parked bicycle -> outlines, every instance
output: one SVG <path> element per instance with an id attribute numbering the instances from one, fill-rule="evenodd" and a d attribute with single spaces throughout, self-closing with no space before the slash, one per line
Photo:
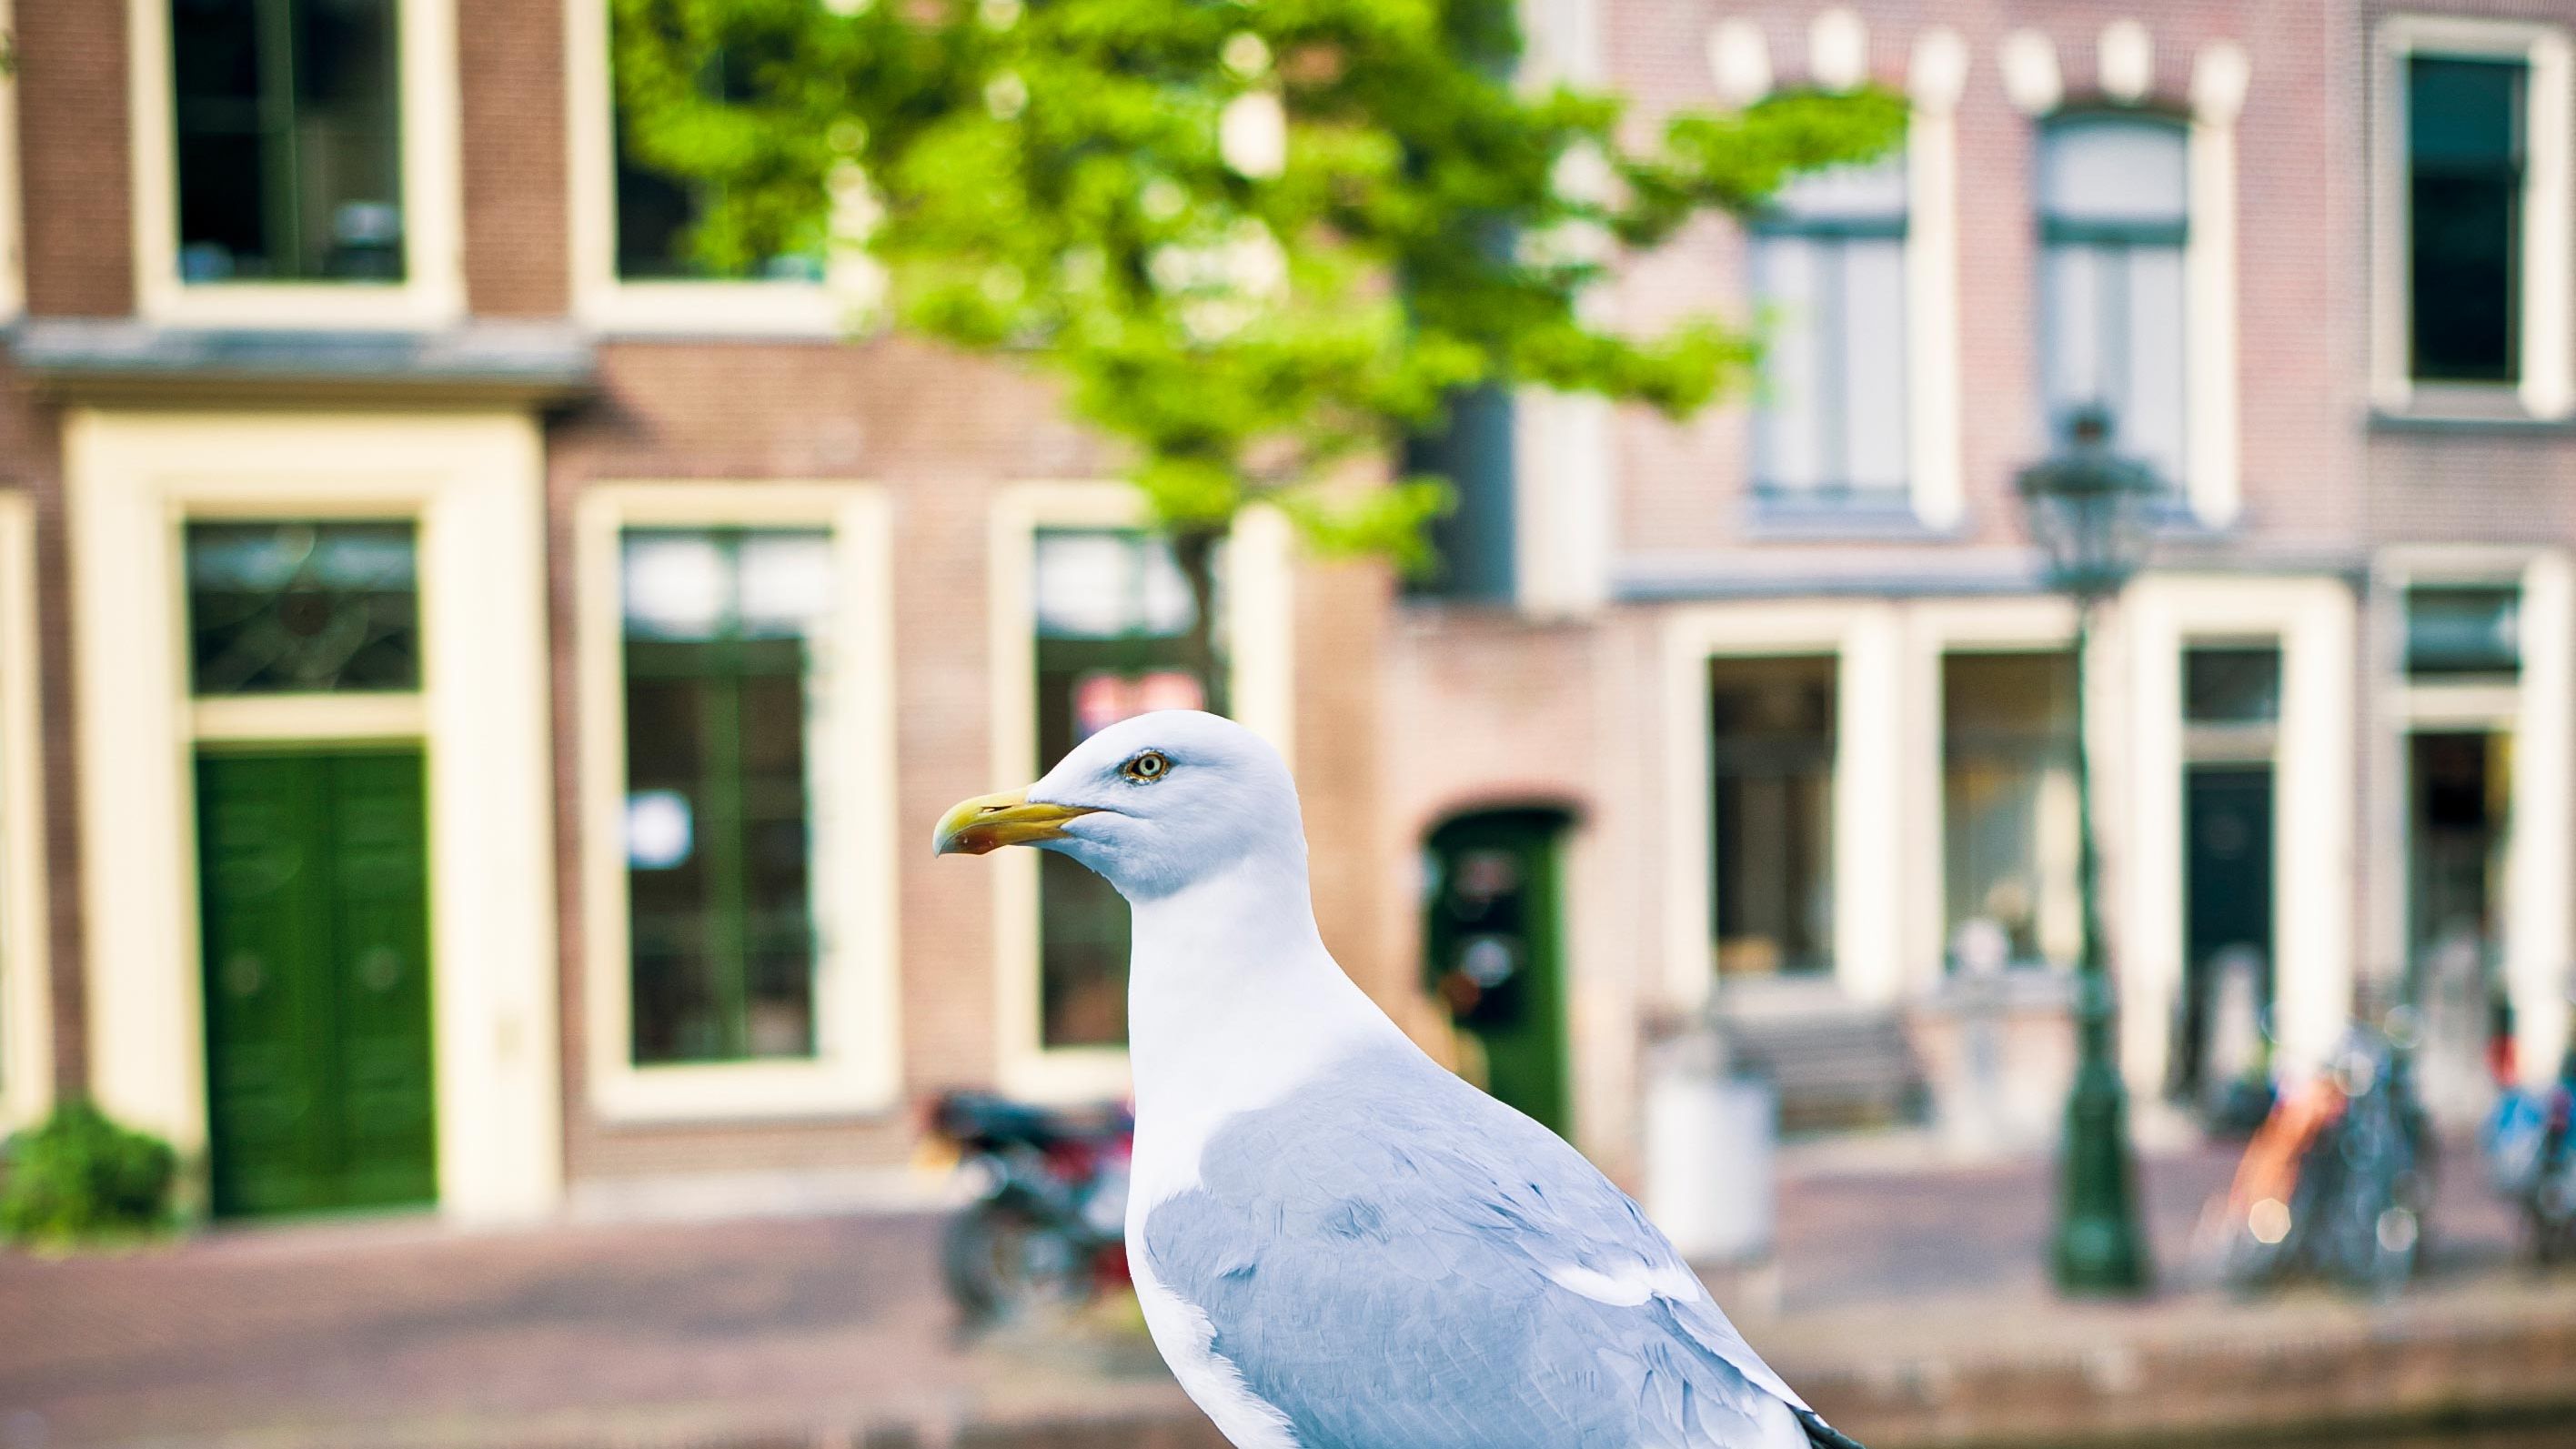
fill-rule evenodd
<path id="1" fill-rule="evenodd" d="M 2241 1289 L 2255 1289 L 2297 1279 L 2318 1279 L 2369 1292 L 2392 1292 L 2413 1276 L 2423 1259 L 2427 1222 L 2438 1164 L 2437 1146 L 2412 1084 L 2402 1018 L 2396 1036 L 2356 1027 L 2325 1071 L 2285 1088 L 2250 1142 L 2225 1199 L 2204 1217 L 2202 1250 L 2221 1281 Z"/>
<path id="2" fill-rule="evenodd" d="M 2527 1251 L 2545 1265 L 2576 1258 L 2576 1121 L 2576 1048 L 2564 1055 L 2557 1081 L 2537 1091 L 2505 1085 L 2482 1135 L 2491 1184 L 2521 1210 Z"/>
<path id="3" fill-rule="evenodd" d="M 948 1292 L 971 1327 L 1007 1321 L 1043 1304 L 1078 1304 L 1103 1287 L 1126 1281 L 1123 1229 L 1134 1119 L 1123 1105 L 1076 1110 L 1043 1108 L 979 1092 L 952 1092 L 935 1100 L 929 1112 L 929 1133 L 956 1150 L 970 1201 L 946 1224 L 941 1263 Z"/>

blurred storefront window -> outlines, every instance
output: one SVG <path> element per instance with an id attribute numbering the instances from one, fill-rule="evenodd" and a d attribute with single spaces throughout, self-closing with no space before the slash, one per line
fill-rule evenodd
<path id="1" fill-rule="evenodd" d="M 185 532 L 192 689 L 198 696 L 412 690 L 420 688 L 419 606 L 414 526 L 408 522 L 338 521 L 192 522 Z"/>
<path id="2" fill-rule="evenodd" d="M 2041 358 L 2043 398 L 2052 427 L 2089 405 L 2108 409 L 2120 450 L 2149 464 L 2167 484 L 2180 488 L 2185 466 L 2185 245 L 2188 227 L 2186 136 L 2182 125 L 2133 115 L 2076 114 L 2055 119 L 2041 131 L 2039 152 Z"/>
<path id="3" fill-rule="evenodd" d="M 622 550 L 628 878 L 632 951 L 632 1050 L 637 1064 L 807 1057 L 815 1052 L 814 983 L 818 947 L 812 890 L 813 702 L 833 591 L 829 534 L 819 529 L 629 529 Z"/>
<path id="4" fill-rule="evenodd" d="M 404 262 L 396 0 L 173 0 L 171 11 L 181 276 L 189 283 L 237 281 L 402 281 Z"/>
<path id="5" fill-rule="evenodd" d="M 2410 376 L 2427 381 L 2510 383 L 2518 377 L 2525 93 L 2528 66 L 2515 60 L 2416 55 L 2406 61 Z"/>
<path id="6" fill-rule="evenodd" d="M 2074 779 L 2076 681 L 2073 655 L 2066 652 L 1951 653 L 1942 660 L 1944 892 L 1951 965 L 2071 965 L 2079 946 L 2080 902 L 2077 893 L 2078 809 Z"/>
<path id="7" fill-rule="evenodd" d="M 1185 640 L 1196 613 L 1188 584 L 1165 540 L 1139 529 L 1050 529 L 1037 532 L 1033 554 L 1038 758 L 1050 764 L 1100 729 L 1137 714 L 1162 709 L 1207 708 L 1206 684 L 1189 668 Z M 1126 1040 L 1126 985 L 1130 939 L 1128 906 L 1103 879 L 1062 856 L 1040 854 L 1041 1047 L 1123 1046 Z M 1217 610 L 1219 668 L 1226 652 L 1221 602 Z M 1223 551 L 1217 563 L 1219 598 L 1223 599 Z"/>
<path id="8" fill-rule="evenodd" d="M 1753 227 L 1749 265 L 1758 304 L 1770 327 L 1754 431 L 1754 477 L 1758 491 L 1777 500 L 1903 503 L 1908 481 L 1905 242 L 1907 227 L 1906 162 L 1901 152 L 1873 164 L 1809 175 L 1786 186 Z"/>
<path id="9" fill-rule="evenodd" d="M 1828 972 L 1833 964 L 1833 813 L 1837 661 L 1829 657 L 1714 659 L 1710 665 L 1715 885 L 1715 956 L 1722 977 Z"/>

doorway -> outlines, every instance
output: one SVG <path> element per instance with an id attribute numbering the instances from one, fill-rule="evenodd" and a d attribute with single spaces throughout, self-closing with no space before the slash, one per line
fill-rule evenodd
<path id="1" fill-rule="evenodd" d="M 2512 736 L 2493 730 L 2418 732 L 2408 737 L 2408 959 L 2406 992 L 2421 1014 L 2420 1084 L 2426 1106 L 2444 1120 L 2474 1120 L 2489 1103 L 2497 1053 L 2511 1035 L 2501 971 L 2506 870 L 2511 830 Z"/>
<path id="2" fill-rule="evenodd" d="M 2253 1030 L 2267 1017 L 2274 998 L 2274 769 L 2264 764 L 2190 765 L 2185 774 L 2186 978 L 2176 1076 L 2183 1095 L 2194 1098 L 2261 1064 Z"/>
<path id="3" fill-rule="evenodd" d="M 1426 844 L 1425 984 L 1445 1006 L 1473 1060 L 1463 1064 L 1492 1095 L 1563 1136 L 1571 1127 L 1567 1066 L 1560 857 L 1567 816 L 1546 808 L 1485 811 L 1456 818 L 1433 831 Z"/>
<path id="4" fill-rule="evenodd" d="M 201 936 L 213 1211 L 228 1216 L 426 1204 L 436 1197 L 423 753 L 416 747 L 391 748 L 204 751 L 197 758 Z"/>

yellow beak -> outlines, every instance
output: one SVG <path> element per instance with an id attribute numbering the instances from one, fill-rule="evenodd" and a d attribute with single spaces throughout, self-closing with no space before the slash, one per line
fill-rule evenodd
<path id="1" fill-rule="evenodd" d="M 1025 789 L 970 798 L 951 808 L 937 823 L 934 854 L 962 853 L 980 855 L 1001 847 L 1063 838 L 1062 823 L 1092 812 L 1089 808 L 1028 802 Z"/>

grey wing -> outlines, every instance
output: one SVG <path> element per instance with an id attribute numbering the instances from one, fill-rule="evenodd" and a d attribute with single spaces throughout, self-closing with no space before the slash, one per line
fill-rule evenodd
<path id="1" fill-rule="evenodd" d="M 1328 1083 L 1227 1123 L 1201 1161 L 1200 1186 L 1153 1208 L 1143 1230 L 1153 1276 L 1208 1317 L 1214 1351 L 1241 1373 L 1246 1388 L 1284 1415 L 1303 1449 L 1741 1449 L 1807 1446 L 1811 1413 L 1744 1341 L 1639 1209 L 1558 1138 L 1406 1049 L 1378 1049 L 1347 1062 Z"/>

